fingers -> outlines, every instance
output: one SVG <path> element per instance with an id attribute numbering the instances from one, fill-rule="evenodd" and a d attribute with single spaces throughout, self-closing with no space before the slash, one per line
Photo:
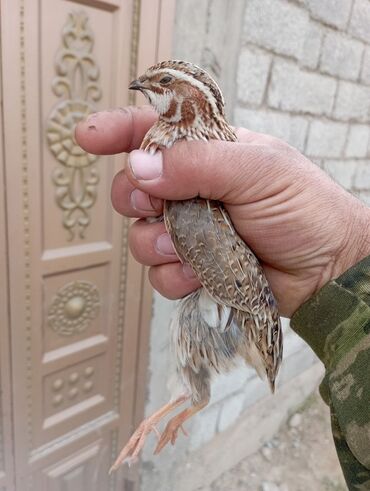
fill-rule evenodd
<path id="1" fill-rule="evenodd" d="M 160 293 L 168 298 L 173 299 L 181 298 L 200 287 L 200 284 L 189 265 L 180 262 L 175 252 L 171 239 L 167 232 L 163 223 L 148 223 L 143 220 L 137 220 L 130 229 L 129 238 L 129 245 L 132 253 L 136 260 L 145 265 L 152 266 L 149 271 L 149 278 L 153 287 Z"/>
<path id="2" fill-rule="evenodd" d="M 130 107 L 108 111 L 104 111 L 92 114 L 78 124 L 75 131 L 75 136 L 78 143 L 84 150 L 90 153 L 101 155 L 106 155 L 127 152 L 139 148 L 145 134 L 157 119 L 156 113 L 148 106 Z"/>
<path id="3" fill-rule="evenodd" d="M 149 279 L 154 289 L 158 291 L 162 295 L 173 300 L 184 297 L 201 286 L 196 277 L 193 277 L 189 271 L 190 267 L 177 262 L 178 263 L 166 264 L 149 268 Z"/>
<path id="4" fill-rule="evenodd" d="M 257 144 L 265 142 L 270 136 L 265 134 L 259 133 L 254 132 L 242 127 L 239 127 L 234 129 L 238 139 L 238 142 L 244 143 Z"/>
<path id="5" fill-rule="evenodd" d="M 113 206 L 117 212 L 128 217 L 142 218 L 145 217 L 153 217 L 161 215 L 163 211 L 163 200 L 153 197 L 134 187 L 132 183 L 128 180 L 124 170 L 121 170 L 114 178 L 111 191 L 111 198 Z"/>
<path id="6" fill-rule="evenodd" d="M 144 217 L 157 216 L 161 214 L 163 209 L 163 200 L 154 197 L 135 187 L 133 183 L 128 180 L 127 175 L 124 170 L 116 175 L 113 182 L 112 189 L 112 202 L 114 207 L 118 213 L 131 217 L 135 217 L 140 218 Z M 258 144 L 265 142 L 266 138 L 270 138 L 265 135 L 254 133 L 243 128 L 236 129 L 239 140 L 243 142 L 248 142 Z M 148 156 L 149 162 L 149 171 L 155 170 L 155 162 L 153 166 L 152 158 L 144 153 L 144 161 Z M 198 182 L 194 178 L 192 182 Z M 185 177 L 189 178 L 189 174 Z M 103 119 L 105 117 L 102 113 Z M 108 113 L 111 115 L 114 113 Z"/>
<path id="7" fill-rule="evenodd" d="M 145 265 L 150 266 L 180 261 L 175 251 L 170 237 L 166 231 L 165 226 L 163 222 L 157 223 L 149 223 L 144 220 L 138 220 L 131 226 L 129 234 L 129 245 L 132 253 L 136 260 Z"/>
<path id="8" fill-rule="evenodd" d="M 171 200 L 189 199 L 196 196 L 223 201 L 227 204 L 244 204 L 248 199 L 259 200 L 272 191 L 276 185 L 270 174 L 281 172 L 281 149 L 277 150 L 273 145 L 263 143 L 264 139 L 248 132 L 249 139 L 253 138 L 255 143 L 249 143 L 212 141 L 208 143 L 202 142 L 178 142 L 173 148 L 158 151 L 154 156 L 140 150 L 134 150 L 129 157 L 129 165 L 127 169 L 127 177 L 134 186 L 153 196 Z M 286 146 L 284 152 L 288 153 L 290 147 Z"/>

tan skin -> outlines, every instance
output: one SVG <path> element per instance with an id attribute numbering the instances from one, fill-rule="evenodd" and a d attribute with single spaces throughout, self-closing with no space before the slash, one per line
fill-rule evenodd
<path id="1" fill-rule="evenodd" d="M 179 261 L 173 249 L 163 223 L 147 223 L 143 218 L 161 215 L 164 199 L 181 200 L 198 196 L 218 200 L 224 203 L 238 232 L 259 258 L 278 302 L 281 315 L 291 317 L 298 307 L 329 280 L 336 277 L 370 253 L 370 210 L 332 181 L 328 176 L 296 150 L 276 138 L 242 129 L 237 130 L 239 142 L 177 142 L 172 149 L 162 151 L 162 156 L 152 158 L 138 150 L 145 133 L 158 118 L 150 107 L 141 107 L 96 113 L 77 126 L 76 135 L 77 142 L 90 153 L 109 154 L 128 152 L 130 165 L 116 175 L 112 187 L 112 200 L 114 208 L 122 215 L 139 218 L 131 227 L 129 238 L 130 248 L 136 259 L 143 264 L 150 266 L 149 275 L 153 287 L 166 297 L 173 299 L 182 297 L 199 287 L 198 281 Z M 163 170 L 160 177 L 148 178 L 162 161 Z"/>

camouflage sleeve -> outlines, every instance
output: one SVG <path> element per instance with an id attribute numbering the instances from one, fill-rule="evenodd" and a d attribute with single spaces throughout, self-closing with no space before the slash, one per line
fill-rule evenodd
<path id="1" fill-rule="evenodd" d="M 349 490 L 370 490 L 370 255 L 339 277 L 327 284 L 308 301 L 300 307 L 291 319 L 291 326 L 312 348 L 325 365 L 326 373 L 320 387 L 320 392 L 326 403 L 330 405 L 333 435 L 338 455 Z"/>

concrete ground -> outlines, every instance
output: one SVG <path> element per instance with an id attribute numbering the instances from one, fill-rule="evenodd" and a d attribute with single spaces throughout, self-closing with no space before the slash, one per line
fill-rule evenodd
<path id="1" fill-rule="evenodd" d="M 346 491 L 346 487 L 337 458 L 330 428 L 330 421 L 328 408 L 316 392 L 291 416 L 287 423 L 283 425 L 278 433 L 257 452 L 251 455 L 229 471 L 225 473 L 209 486 L 198 491 Z"/>

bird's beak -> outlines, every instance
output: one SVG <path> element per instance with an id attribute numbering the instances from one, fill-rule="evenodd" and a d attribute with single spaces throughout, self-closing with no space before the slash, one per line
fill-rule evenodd
<path id="1" fill-rule="evenodd" d="M 143 83 L 139 80 L 135 80 L 131 82 L 128 88 L 131 90 L 142 90 L 144 87 Z"/>

